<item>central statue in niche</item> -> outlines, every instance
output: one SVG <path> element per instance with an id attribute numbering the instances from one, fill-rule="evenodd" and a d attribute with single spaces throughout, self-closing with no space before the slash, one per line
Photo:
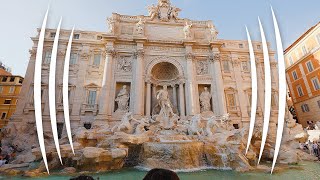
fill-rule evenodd
<path id="1" fill-rule="evenodd" d="M 160 126 L 165 129 L 172 129 L 175 124 L 175 121 L 177 121 L 177 116 L 178 115 L 174 114 L 172 104 L 170 100 L 166 84 L 165 86 L 164 84 L 163 89 L 159 90 L 156 95 L 156 98 L 158 102 L 158 106 L 160 107 L 160 112 L 157 116 L 156 114 L 155 120 L 160 123 Z"/>

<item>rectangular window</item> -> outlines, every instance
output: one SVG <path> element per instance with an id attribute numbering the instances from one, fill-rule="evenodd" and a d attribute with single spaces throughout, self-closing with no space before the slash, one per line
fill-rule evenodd
<path id="1" fill-rule="evenodd" d="M 6 82 L 8 78 L 5 76 L 6 77 L 2 77 L 2 82 Z"/>
<path id="2" fill-rule="evenodd" d="M 243 44 L 239 44 L 239 48 L 243 48 Z"/>
<path id="3" fill-rule="evenodd" d="M 42 63 L 46 64 L 49 64 L 51 60 L 51 52 L 45 52 L 44 62 Z"/>
<path id="4" fill-rule="evenodd" d="M 309 112 L 310 110 L 308 105 L 307 104 L 303 104 L 301 107 L 303 112 Z"/>
<path id="5" fill-rule="evenodd" d="M 223 68 L 225 72 L 230 72 L 229 62 L 227 61 L 223 61 Z"/>
<path id="6" fill-rule="evenodd" d="M 245 61 L 243 61 L 242 63 L 241 61 L 242 70 L 246 72 L 249 72 L 249 64 L 248 66 L 249 63 Z"/>
<path id="7" fill-rule="evenodd" d="M 274 93 L 272 93 L 271 98 L 271 105 L 272 107 L 276 107 L 277 105 L 276 101 L 277 102 L 276 94 Z"/>
<path id="8" fill-rule="evenodd" d="M 305 55 L 308 53 L 307 50 L 306 46 L 304 46 L 306 45 L 302 46 L 302 54 Z"/>
<path id="9" fill-rule="evenodd" d="M 292 75 L 295 81 L 296 79 L 297 81 L 298 77 L 297 72 L 295 70 L 294 72 L 293 70 Z"/>
<path id="10" fill-rule="evenodd" d="M 308 61 L 306 64 L 309 72 L 312 72 L 314 69 L 311 61 Z"/>
<path id="11" fill-rule="evenodd" d="M 252 94 L 248 94 L 248 99 L 250 107 L 251 107 L 252 99 Z"/>
<path id="12" fill-rule="evenodd" d="M 14 82 L 15 81 L 15 77 L 10 77 L 10 82 Z"/>
<path id="13" fill-rule="evenodd" d="M 289 58 L 289 62 L 291 66 L 293 63 L 293 59 L 291 55 Z"/>
<path id="14" fill-rule="evenodd" d="M 70 58 L 70 65 L 73 65 L 77 64 L 78 56 L 78 54 L 76 53 L 71 53 Z"/>
<path id="15" fill-rule="evenodd" d="M 311 80 L 313 84 L 313 86 L 315 90 L 319 90 L 320 89 L 320 85 L 319 81 L 317 77 L 312 78 Z"/>
<path id="16" fill-rule="evenodd" d="M 297 86 L 297 89 L 299 97 L 302 97 L 304 94 L 301 86 L 299 86 L 301 85 Z"/>
<path id="17" fill-rule="evenodd" d="M 11 104 L 11 99 L 6 99 L 4 102 L 4 104 Z"/>
<path id="18" fill-rule="evenodd" d="M 100 63 L 101 55 L 97 54 L 95 54 L 94 57 L 93 65 L 96 66 L 100 66 Z"/>
<path id="19" fill-rule="evenodd" d="M 233 107 L 237 106 L 236 105 L 235 98 L 234 94 L 227 94 L 227 98 L 228 106 Z"/>
<path id="20" fill-rule="evenodd" d="M 10 92 L 11 94 L 14 93 L 15 89 L 14 85 L 13 87 L 12 85 L 9 90 L 9 94 Z"/>
<path id="21" fill-rule="evenodd" d="M 89 91 L 88 104 L 91 105 L 95 105 L 96 103 L 96 97 L 97 91 Z"/>
<path id="22" fill-rule="evenodd" d="M 319 45 L 320 45 L 320 33 L 316 35 L 316 38 Z"/>
<path id="23" fill-rule="evenodd" d="M 6 118 L 7 115 L 8 114 L 3 112 L 1 115 L 1 118 L 2 120 Z"/>
<path id="24" fill-rule="evenodd" d="M 73 38 L 75 39 L 79 39 L 80 35 L 81 34 L 74 34 Z"/>
<path id="25" fill-rule="evenodd" d="M 57 35 L 56 34 L 55 32 L 51 32 L 50 35 L 51 38 L 53 38 Z"/>

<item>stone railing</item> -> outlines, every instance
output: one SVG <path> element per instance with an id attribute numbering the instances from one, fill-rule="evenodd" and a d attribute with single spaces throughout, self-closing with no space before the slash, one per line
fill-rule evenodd
<path id="1" fill-rule="evenodd" d="M 263 115 L 262 108 L 260 106 L 258 106 L 256 111 L 256 115 L 257 113 L 260 117 L 261 116 Z M 247 106 L 247 111 L 250 118 L 251 115 L 251 106 Z"/>
<path id="2" fill-rule="evenodd" d="M 30 112 L 28 111 L 34 111 L 35 110 L 34 107 L 34 103 L 26 103 L 26 104 L 23 110 L 24 113 L 27 114 Z M 42 103 L 42 111 L 43 113 L 45 103 Z"/>
<path id="3" fill-rule="evenodd" d="M 56 107 L 56 111 L 59 112 L 64 112 L 64 108 L 63 103 L 57 103 Z M 69 111 L 73 110 L 72 109 L 72 104 L 69 104 Z"/>
<path id="4" fill-rule="evenodd" d="M 82 104 L 81 110 L 81 114 L 84 115 L 85 115 L 86 112 L 91 112 L 95 115 L 97 115 L 98 111 L 98 104 Z"/>
<path id="5" fill-rule="evenodd" d="M 241 114 L 240 107 L 238 106 L 227 106 L 227 110 L 229 114 L 237 114 L 239 117 Z"/>

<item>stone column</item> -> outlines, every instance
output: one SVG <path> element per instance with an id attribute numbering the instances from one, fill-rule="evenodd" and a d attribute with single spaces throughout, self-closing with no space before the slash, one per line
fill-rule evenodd
<path id="1" fill-rule="evenodd" d="M 151 83 L 149 79 L 147 82 L 147 90 L 146 94 L 147 92 L 146 99 L 146 116 L 149 117 L 150 117 L 151 113 Z"/>
<path id="2" fill-rule="evenodd" d="M 237 92 L 238 97 L 236 97 L 239 102 L 237 102 L 237 106 L 239 104 L 241 112 L 241 117 L 249 118 L 248 111 L 248 106 L 251 104 L 246 103 L 248 98 L 243 89 L 243 82 L 241 66 L 241 62 L 237 54 L 232 54 L 232 61 L 234 69 L 234 74 L 237 88 L 235 89 L 238 89 L 238 94 Z"/>
<path id="3" fill-rule="evenodd" d="M 224 85 L 222 77 L 220 61 L 221 56 L 220 58 L 219 50 L 216 48 L 212 48 L 212 54 L 211 58 L 210 58 L 213 64 L 214 74 L 213 79 L 214 77 L 215 87 L 216 87 L 215 92 L 215 97 L 217 105 L 217 110 L 215 113 L 218 115 L 223 115 L 227 113 L 227 108 L 225 95 L 224 90 Z"/>
<path id="4" fill-rule="evenodd" d="M 111 106 L 112 107 L 111 103 L 114 103 L 109 101 L 111 101 L 111 95 L 112 97 L 111 91 L 113 75 L 114 74 L 112 66 L 113 64 L 113 59 L 116 54 L 116 53 L 113 47 L 113 42 L 112 45 L 106 45 L 106 53 L 104 71 L 102 83 L 102 88 L 99 101 L 99 116 L 102 118 L 106 118 L 107 116 L 111 116 L 112 112 Z"/>
<path id="5" fill-rule="evenodd" d="M 187 115 L 190 116 L 194 115 L 195 113 L 196 108 L 196 104 L 194 96 L 194 88 L 193 79 L 194 75 L 193 66 L 193 57 L 194 57 L 192 53 L 188 53 L 186 56 L 187 62 L 187 78 L 185 86 L 186 90 L 186 103 Z"/>
<path id="6" fill-rule="evenodd" d="M 139 47 L 142 48 L 136 51 L 138 52 L 135 52 L 135 59 L 134 66 L 135 64 L 134 78 L 134 91 L 135 97 L 134 103 L 135 101 L 134 110 L 134 115 L 143 116 L 144 114 L 144 76 L 144 63 L 143 65 L 144 58 L 144 54 L 143 47 Z"/>
<path id="7" fill-rule="evenodd" d="M 184 91 L 183 82 L 180 82 L 179 87 L 179 96 L 180 112 L 180 116 L 183 117 L 185 116 L 185 100 Z"/>
<path id="8" fill-rule="evenodd" d="M 173 91 L 173 104 L 176 108 L 177 106 L 177 96 L 176 85 L 172 85 Z"/>

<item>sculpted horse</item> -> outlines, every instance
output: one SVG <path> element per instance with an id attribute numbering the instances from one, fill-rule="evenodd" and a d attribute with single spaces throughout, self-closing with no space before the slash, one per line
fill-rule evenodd
<path id="1" fill-rule="evenodd" d="M 203 134 L 203 130 L 200 126 L 201 120 L 201 115 L 199 114 L 194 116 L 193 116 L 191 120 L 190 125 L 188 127 L 188 134 L 191 135 L 197 135 L 199 136 Z"/>

